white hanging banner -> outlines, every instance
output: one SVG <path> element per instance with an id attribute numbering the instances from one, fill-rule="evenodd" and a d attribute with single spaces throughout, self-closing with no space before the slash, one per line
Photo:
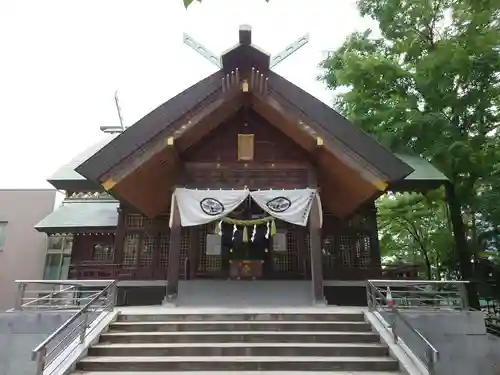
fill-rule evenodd
<path id="1" fill-rule="evenodd" d="M 322 204 L 320 196 L 321 195 L 317 192 L 316 194 L 318 207 L 319 211 L 319 218 L 320 228 L 322 228 L 323 222 L 323 213 Z"/>
<path id="2" fill-rule="evenodd" d="M 175 201 L 178 205 L 181 219 L 181 225 L 185 227 L 205 224 L 224 217 L 237 208 L 249 195 L 249 190 L 197 190 L 182 188 L 177 188 L 174 193 L 175 195 Z"/>
<path id="3" fill-rule="evenodd" d="M 250 194 L 252 198 L 261 208 L 272 216 L 281 220 L 294 224 L 302 226 L 306 226 L 313 201 L 316 197 L 316 190 L 308 188 L 306 189 L 284 190 L 262 190 L 251 192 Z"/>

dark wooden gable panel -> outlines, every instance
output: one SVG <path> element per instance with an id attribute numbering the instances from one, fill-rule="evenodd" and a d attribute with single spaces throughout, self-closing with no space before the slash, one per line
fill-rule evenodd
<path id="1" fill-rule="evenodd" d="M 337 112 L 300 88 L 274 72 L 270 71 L 268 83 L 270 89 L 275 91 L 291 104 L 297 108 L 306 116 L 323 128 L 326 132 L 344 143 L 352 150 L 388 177 L 389 182 L 393 182 L 401 180 L 411 173 L 413 169 L 394 155 L 388 150 L 374 139 Z"/>
<path id="2" fill-rule="evenodd" d="M 182 159 L 187 162 L 238 162 L 238 134 L 254 134 L 254 162 L 266 163 L 281 162 L 299 162 L 301 163 L 310 161 L 311 157 L 308 152 L 299 146 L 285 134 L 269 123 L 262 117 L 254 111 L 249 111 L 246 115 L 243 110 L 219 126 L 182 155 Z"/>
<path id="3" fill-rule="evenodd" d="M 219 71 L 192 86 L 160 106 L 138 121 L 132 126 L 75 169 L 81 175 L 93 181 L 98 181 L 99 177 L 104 174 L 134 151 L 139 148 L 159 133 L 166 130 L 171 124 L 194 108 L 199 103 L 210 95 L 215 93 L 221 89 L 221 80 L 224 75 L 222 71 Z"/>

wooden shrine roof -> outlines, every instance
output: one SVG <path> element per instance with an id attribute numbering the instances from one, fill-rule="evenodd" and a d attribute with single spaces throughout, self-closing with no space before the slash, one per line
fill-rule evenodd
<path id="1" fill-rule="evenodd" d="M 34 226 L 35 229 L 41 232 L 52 233 L 58 233 L 62 232 L 69 233 L 75 233 L 84 230 L 95 229 L 103 230 L 116 228 L 118 221 L 118 211 L 119 202 L 115 200 L 88 200 L 65 201 L 62 205 Z"/>
<path id="2" fill-rule="evenodd" d="M 62 166 L 47 179 L 48 182 L 53 185 L 56 189 L 68 191 L 99 190 L 101 185 L 89 179 L 87 179 L 77 172 L 74 169 L 91 157 L 116 137 L 116 135 L 107 135 L 97 142 L 80 153 L 66 164 Z"/>
<path id="3" fill-rule="evenodd" d="M 315 155 L 323 171 L 324 183 L 348 199 L 355 188 L 360 190 L 354 200 L 360 201 L 401 181 L 416 171 L 408 161 L 395 155 L 334 110 L 287 80 L 269 69 L 269 56 L 252 45 L 248 29 L 240 34 L 240 44 L 222 55 L 222 69 L 190 87 L 154 110 L 96 152 L 74 169 L 76 173 L 103 187 L 116 197 L 134 206 L 136 202 L 143 201 L 142 212 L 154 216 L 168 201 L 168 191 L 173 187 L 173 176 L 177 174 L 179 155 L 243 106 L 251 106 L 307 150 Z M 332 180 L 327 175 L 335 169 L 350 170 L 351 181 Z M 254 82 L 255 70 L 260 81 L 249 91 L 242 88 L 243 79 Z M 151 189 L 148 197 L 133 186 Z M 155 196 L 164 196 L 162 203 L 151 197 Z"/>

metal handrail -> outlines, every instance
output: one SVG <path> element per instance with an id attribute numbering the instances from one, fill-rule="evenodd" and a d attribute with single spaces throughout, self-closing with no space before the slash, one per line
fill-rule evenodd
<path id="1" fill-rule="evenodd" d="M 18 310 L 80 310 L 82 305 L 93 298 L 100 290 L 110 284 L 113 280 L 15 280 L 17 287 L 17 296 L 15 305 L 12 311 Z"/>
<path id="2" fill-rule="evenodd" d="M 53 300 L 53 296 L 58 294 L 61 293 L 67 292 L 74 289 L 75 287 L 76 286 L 72 285 L 68 287 L 60 290 L 59 291 L 55 291 L 47 295 L 37 298 L 32 298 L 32 300 L 31 301 L 21 305 L 23 306 L 21 307 L 26 307 L 28 306 L 47 299 Z"/>
<path id="3" fill-rule="evenodd" d="M 445 308 L 454 310 L 459 309 L 466 310 L 469 308 L 469 304 L 466 286 L 470 281 L 439 281 L 417 280 L 368 280 L 373 287 L 393 288 L 391 292 L 394 300 L 402 303 L 397 307 L 402 308 L 424 308 L 441 309 Z M 441 291 L 435 289 L 441 286 Z M 430 290 L 425 289 L 430 286 Z M 401 289 L 407 287 L 410 289 Z M 435 302 L 430 305 L 429 302 Z"/>
<path id="4" fill-rule="evenodd" d="M 427 369 L 431 375 L 435 374 L 435 365 L 439 360 L 439 351 L 434 347 L 430 341 L 406 319 L 394 305 L 386 308 L 402 321 L 419 340 L 423 342 L 426 347 L 426 353 L 427 361 L 426 365 Z M 377 303 L 378 300 L 386 301 L 386 296 L 384 296 L 370 280 L 367 280 L 367 294 L 368 306 L 370 311 L 374 310 L 378 304 Z M 396 331 L 396 323 L 395 325 L 396 318 L 390 326 L 392 335 L 395 343 L 399 344 L 400 338 Z M 385 318 L 383 323 L 386 323 Z M 377 316 L 379 320 L 381 319 Z"/>
<path id="5" fill-rule="evenodd" d="M 98 293 L 77 312 L 55 331 L 39 344 L 32 352 L 31 360 L 38 361 L 37 366 L 37 371 L 36 375 L 42 375 L 44 369 L 56 358 L 53 358 L 49 363 L 46 358 L 51 353 L 60 346 L 62 342 L 78 329 L 81 329 L 78 335 L 79 344 L 83 344 L 87 333 L 87 330 L 90 326 L 91 322 L 89 322 L 89 312 L 92 312 L 91 306 L 97 301 L 101 300 L 104 295 L 107 294 L 108 305 L 103 306 L 99 305 L 94 311 L 111 310 L 114 308 L 116 297 L 116 290 L 117 280 L 108 281 L 108 285 Z M 48 350 L 49 345 L 65 330 L 70 327 L 73 323 L 77 322 L 81 317 L 81 322 L 63 339 L 54 347 L 49 354 Z"/>

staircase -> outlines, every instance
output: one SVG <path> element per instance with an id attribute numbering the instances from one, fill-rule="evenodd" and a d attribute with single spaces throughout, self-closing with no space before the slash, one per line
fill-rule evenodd
<path id="1" fill-rule="evenodd" d="M 119 315 L 118 320 L 110 325 L 109 330 L 101 335 L 99 343 L 89 348 L 88 356 L 78 361 L 76 374 L 105 374 L 111 372 L 136 374 L 155 371 L 162 374 L 191 371 L 207 373 L 214 372 L 256 371 L 260 373 L 269 371 L 298 372 L 312 371 L 336 373 L 345 375 L 359 372 L 369 374 L 398 374 L 398 362 L 390 357 L 388 348 L 380 342 L 378 334 L 372 332 L 369 324 L 365 322 L 363 313 L 216 313 L 188 314 L 171 313 L 158 315 Z"/>

